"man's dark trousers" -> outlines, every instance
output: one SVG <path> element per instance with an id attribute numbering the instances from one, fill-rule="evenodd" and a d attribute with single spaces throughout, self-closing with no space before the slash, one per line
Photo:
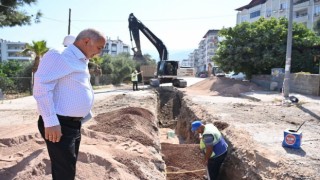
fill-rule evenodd
<path id="1" fill-rule="evenodd" d="M 51 167 L 53 180 L 74 180 L 76 172 L 76 165 L 79 149 L 81 138 L 81 121 L 73 121 L 67 118 L 62 117 L 58 117 L 61 126 L 62 136 L 59 142 L 54 143 L 50 141 L 45 140 L 50 158 L 51 162 Z M 45 139 L 44 125 L 42 117 L 40 115 L 38 122 L 38 127 L 41 134 L 44 139 Z"/>
<path id="2" fill-rule="evenodd" d="M 225 153 L 215 158 L 211 158 L 209 159 L 207 167 L 209 172 L 210 180 L 217 180 L 219 175 L 220 168 L 223 162 L 227 155 L 227 150 Z"/>
<path id="3" fill-rule="evenodd" d="M 138 90 L 138 81 L 132 81 L 133 85 L 133 91 Z"/>

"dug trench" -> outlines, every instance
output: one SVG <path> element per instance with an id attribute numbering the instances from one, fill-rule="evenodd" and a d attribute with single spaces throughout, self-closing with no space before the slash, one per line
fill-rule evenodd
<path id="1" fill-rule="evenodd" d="M 144 157 L 146 151 L 139 149 L 134 150 L 141 154 L 137 156 L 133 155 L 129 158 L 124 155 L 117 157 L 116 161 L 126 165 L 130 174 L 132 174 L 139 179 L 162 179 L 160 174 L 164 174 L 163 178 L 169 180 L 193 180 L 203 179 L 206 174 L 206 168 L 203 164 L 203 155 L 200 150 L 198 145 L 199 141 L 191 131 L 191 122 L 196 119 L 200 119 L 206 123 L 213 123 L 225 135 L 230 127 L 227 123 L 220 121 L 191 101 L 184 97 L 184 93 L 175 88 L 163 86 L 158 88 L 154 91 L 157 95 L 156 104 L 150 104 L 143 108 L 130 106 L 122 107 L 128 101 L 120 100 L 124 98 L 128 99 L 125 94 L 117 96 L 114 100 L 124 103 L 120 103 L 117 110 L 99 114 L 95 119 L 97 123 L 88 127 L 95 132 L 101 132 L 130 139 L 142 144 L 147 147 L 154 147 L 154 153 L 159 153 L 161 158 L 150 160 L 154 162 L 157 173 L 154 169 L 149 173 L 154 175 L 147 175 L 151 168 L 140 168 L 147 165 L 148 157 Z M 229 145 L 229 154 L 224 163 L 221 170 L 221 179 L 239 179 L 239 177 L 250 177 L 250 179 L 259 179 L 257 172 L 250 171 L 250 165 L 245 163 L 246 158 L 237 154 L 237 149 L 227 137 L 226 139 Z M 174 131 L 174 137 L 169 136 L 170 131 Z M 166 137 L 161 137 L 160 132 L 165 133 Z M 156 106 L 156 111 L 152 111 L 152 106 Z M 134 147 L 129 147 L 131 143 L 127 143 L 128 149 Z M 175 137 L 177 141 L 170 139 Z"/>
<path id="2" fill-rule="evenodd" d="M 183 92 L 171 87 L 162 87 L 157 89 L 159 100 L 158 112 L 159 128 L 170 129 L 175 131 L 174 135 L 177 136 L 178 143 L 161 143 L 161 152 L 166 165 L 166 180 L 184 180 L 189 179 L 193 180 L 205 179 L 206 173 L 206 168 L 203 162 L 203 155 L 199 147 L 199 140 L 196 135 L 191 130 L 191 123 L 195 120 L 201 120 L 206 123 L 212 123 L 223 133 L 229 126 L 227 123 L 217 120 L 211 115 L 189 100 L 185 98 Z M 238 169 L 234 167 L 246 167 L 241 165 L 240 160 L 235 160 L 235 157 L 229 156 L 221 169 L 220 179 L 237 179 L 242 176 L 249 173 L 242 170 L 244 169 Z M 175 138 L 171 136 L 170 130 L 167 133 L 167 139 Z M 233 149 L 231 146 L 229 149 Z M 239 166 L 235 166 L 236 163 Z"/>

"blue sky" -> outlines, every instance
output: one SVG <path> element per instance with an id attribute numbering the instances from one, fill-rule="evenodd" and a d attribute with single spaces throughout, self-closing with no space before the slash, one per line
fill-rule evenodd
<path id="1" fill-rule="evenodd" d="M 224 27 L 233 27 L 236 23 L 236 13 L 235 9 L 248 4 L 252 0 L 150 0 L 85 0 L 38 0 L 38 3 L 29 7 L 23 7 L 30 13 L 36 13 L 37 10 L 41 10 L 43 16 L 40 23 L 29 26 L 17 27 L 10 28 L 8 27 L 0 29 L 0 38 L 11 41 L 18 41 L 31 43 L 32 41 L 47 40 L 48 47 L 63 50 L 62 41 L 68 32 L 68 22 L 69 8 L 71 8 L 71 34 L 76 35 L 82 30 L 88 28 L 94 28 L 100 30 L 112 39 L 120 39 L 125 43 L 132 47 L 128 27 L 128 18 L 130 13 L 132 13 L 161 40 L 166 46 L 169 52 L 169 57 L 181 55 L 174 58 L 186 59 L 188 54 L 198 47 L 198 44 L 206 32 L 210 29 L 220 29 Z M 141 34 L 141 44 L 143 54 L 148 53 L 158 60 L 158 54 L 155 47 Z"/>

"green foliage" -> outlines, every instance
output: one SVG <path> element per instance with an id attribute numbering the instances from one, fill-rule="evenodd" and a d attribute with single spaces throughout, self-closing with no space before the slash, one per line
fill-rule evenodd
<path id="1" fill-rule="evenodd" d="M 22 52 L 23 54 L 27 54 L 31 53 L 35 55 L 36 56 L 42 57 L 49 49 L 47 46 L 46 41 L 44 40 L 40 40 L 42 41 L 32 41 L 32 44 L 28 44 L 27 42 L 26 47 Z"/>
<path id="2" fill-rule="evenodd" d="M 106 55 L 102 57 L 103 61 L 101 65 L 102 70 L 103 74 L 107 74 L 111 76 L 110 78 L 112 79 L 112 84 L 118 84 L 122 83 L 124 79 L 129 77 L 131 73 L 135 68 L 136 64 L 135 63 L 128 54 L 120 54 L 114 57 L 113 57 L 109 55 Z"/>
<path id="3" fill-rule="evenodd" d="M 5 92 L 9 89 L 13 89 L 16 88 L 17 84 L 13 77 L 18 77 L 20 73 L 22 73 L 24 69 L 24 63 L 23 63 L 16 61 L 5 61 L 7 62 L 0 63 L 0 89 Z"/>
<path id="4" fill-rule="evenodd" d="M 91 62 L 97 65 L 101 65 L 103 62 L 103 58 L 98 56 L 91 58 L 90 61 Z"/>
<path id="5" fill-rule="evenodd" d="M 252 74 L 270 74 L 272 68 L 285 67 L 287 34 L 287 27 L 288 23 L 287 19 L 281 18 L 280 19 L 272 18 L 269 20 L 262 18 L 257 21 L 252 23 L 242 23 L 237 25 L 233 28 L 229 28 L 223 29 L 219 32 L 221 36 L 225 38 L 219 45 L 216 55 L 213 59 L 225 72 L 233 71 L 238 72 L 244 72 L 250 78 Z M 314 67 L 313 56 L 317 51 L 307 48 L 319 44 L 319 38 L 310 30 L 301 24 L 293 23 L 293 44 L 292 59 L 291 72 L 298 72 L 302 70 L 309 71 Z"/>
<path id="6" fill-rule="evenodd" d="M 320 35 L 320 18 L 319 18 L 314 22 L 314 26 L 313 29 L 318 36 Z"/>
<path id="7" fill-rule="evenodd" d="M 19 61 L 15 61 L 11 60 L 13 61 L 6 61 L 2 63 L 0 63 L 0 76 L 5 77 L 16 77 L 23 69 L 22 63 L 18 62 Z"/>
<path id="8" fill-rule="evenodd" d="M 34 20 L 36 24 L 40 22 L 40 18 L 43 14 L 39 11 L 34 14 L 36 15 L 29 14 L 20 7 L 22 7 L 26 5 L 36 4 L 37 0 L 3 0 L 1 1 L 0 2 L 1 6 L 0 7 L 0 28 L 3 27 L 23 26 L 24 25 L 31 25 L 31 21 Z"/>
<path id="9" fill-rule="evenodd" d="M 143 61 L 140 65 L 155 65 L 156 64 L 156 60 L 154 59 L 152 59 L 151 55 L 146 53 L 146 54 L 143 55 L 144 59 L 144 63 Z"/>
<path id="10" fill-rule="evenodd" d="M 36 57 L 35 58 L 33 69 L 32 71 L 35 72 L 37 71 L 40 61 L 41 57 L 50 49 L 48 48 L 47 47 L 45 39 L 40 41 L 32 41 L 32 44 L 26 44 L 26 48 L 20 53 L 25 54 L 32 54 Z"/>

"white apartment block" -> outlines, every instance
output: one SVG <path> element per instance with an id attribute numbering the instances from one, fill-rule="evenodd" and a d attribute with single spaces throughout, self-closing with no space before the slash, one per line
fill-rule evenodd
<path id="1" fill-rule="evenodd" d="M 215 29 L 211 30 L 208 30 L 208 31 L 204 36 L 202 40 L 199 43 L 198 49 L 197 49 L 192 53 L 189 56 L 190 61 L 193 61 L 194 67 L 196 70 L 196 72 L 201 72 L 205 71 L 211 74 L 212 70 L 212 69 L 215 65 L 214 66 L 214 62 L 212 62 L 212 57 L 214 56 L 217 49 L 219 40 L 218 35 L 219 30 L 213 30 Z"/>
<path id="2" fill-rule="evenodd" d="M 128 45 L 123 43 L 119 38 L 117 40 L 113 40 L 109 38 L 107 38 L 107 42 L 104 49 L 102 51 L 102 55 L 107 54 L 111 55 L 112 56 L 119 55 L 117 54 L 124 53 L 129 53 L 130 49 Z"/>
<path id="3" fill-rule="evenodd" d="M 289 6 L 290 0 L 253 0 L 248 4 L 239 8 L 235 9 L 240 12 L 237 13 L 237 24 L 244 22 L 252 22 L 256 21 L 260 18 L 263 17 L 267 19 L 273 17 L 277 18 L 284 17 L 289 18 Z M 305 25 L 308 29 L 313 29 L 314 23 L 320 16 L 320 0 L 293 0 L 293 22 L 301 23 Z"/>
<path id="4" fill-rule="evenodd" d="M 1 39 L 0 40 L 0 62 L 3 62 L 11 60 L 29 61 L 32 60 L 31 54 L 30 56 L 27 56 L 20 53 L 25 49 L 27 43 L 21 42 L 12 42 Z"/>
<path id="5" fill-rule="evenodd" d="M 193 67 L 193 60 L 192 62 L 190 58 L 187 59 L 183 59 L 181 62 L 181 65 L 179 66 L 184 67 Z"/>
<path id="6" fill-rule="evenodd" d="M 289 18 L 289 6 L 290 0 L 252 0 L 249 4 L 243 6 L 236 9 L 238 11 L 237 16 L 237 24 L 244 22 L 254 22 L 263 17 L 267 19 L 273 17 L 277 18 L 284 17 Z M 190 53 L 188 59 L 189 61 L 193 62 L 195 68 L 197 72 L 201 72 L 206 71 L 210 74 L 212 71 L 212 67 L 215 67 L 214 62 L 211 62 L 212 57 L 214 56 L 217 48 L 217 43 L 222 40 L 217 36 L 218 30 L 209 30 L 204 36 L 202 40 L 199 42 L 198 49 L 194 50 L 194 52 Z M 293 0 L 293 21 L 295 22 L 304 24 L 308 28 L 312 30 L 315 22 L 320 18 L 320 0 Z"/>

